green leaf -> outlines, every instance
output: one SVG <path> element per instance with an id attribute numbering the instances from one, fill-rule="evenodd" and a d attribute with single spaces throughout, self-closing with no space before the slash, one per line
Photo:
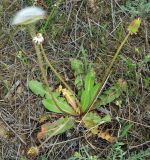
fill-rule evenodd
<path id="1" fill-rule="evenodd" d="M 52 92 L 53 97 L 57 99 L 59 96 L 60 98 L 60 93 L 56 91 L 54 92 Z M 45 97 L 47 99 L 51 99 L 51 97 L 48 92 L 46 92 Z"/>
<path id="2" fill-rule="evenodd" d="M 87 123 L 86 124 L 90 123 L 88 124 L 93 126 L 92 127 L 96 126 L 97 125 L 102 123 L 111 122 L 111 116 L 109 114 L 104 116 L 104 117 L 99 116 L 96 112 L 91 112 L 87 113 L 83 120 L 83 122 Z"/>
<path id="3" fill-rule="evenodd" d="M 59 110 L 51 99 L 46 99 L 42 100 L 42 102 L 45 108 L 52 112 L 59 113 L 63 113 L 63 112 Z"/>
<path id="4" fill-rule="evenodd" d="M 60 98 L 57 94 L 53 94 L 54 97 L 57 101 L 58 106 L 61 108 L 62 111 L 61 111 L 60 111 L 53 101 L 50 97 L 43 100 L 42 101 L 42 102 L 46 109 L 48 109 L 50 111 L 57 113 L 64 113 L 62 112 L 63 110 L 64 112 L 69 114 L 74 115 L 76 114 L 69 104 L 66 102 L 65 98 L 61 97 Z"/>
<path id="5" fill-rule="evenodd" d="M 91 72 L 88 73 L 85 78 L 85 89 L 88 91 L 92 90 L 91 89 L 94 85 L 95 77 L 95 73 L 91 71 Z"/>
<path id="6" fill-rule="evenodd" d="M 132 34 L 136 34 L 137 33 L 141 23 L 141 19 L 140 18 L 136 18 L 138 19 L 133 20 L 129 26 L 128 27 L 128 31 Z"/>
<path id="7" fill-rule="evenodd" d="M 85 112 L 88 108 L 90 104 L 93 100 L 100 86 L 100 85 L 99 83 L 95 85 L 94 84 L 95 78 L 95 74 L 93 70 L 91 69 L 89 73 L 87 74 L 85 78 L 85 82 L 84 87 L 85 89 L 82 93 L 81 97 L 81 101 L 82 111 Z"/>
<path id="8" fill-rule="evenodd" d="M 127 87 L 127 86 L 126 82 L 120 79 L 116 84 L 105 91 L 98 99 L 96 103 L 96 107 L 99 107 L 103 105 L 106 105 L 112 102 L 120 96 L 123 91 L 126 91 Z"/>
<path id="9" fill-rule="evenodd" d="M 144 78 L 144 88 L 148 88 L 150 85 L 150 76 L 148 76 Z"/>
<path id="10" fill-rule="evenodd" d="M 90 102 L 92 102 L 96 95 L 99 88 L 100 88 L 101 84 L 99 83 L 95 85 L 91 90 L 91 97 Z"/>
<path id="11" fill-rule="evenodd" d="M 90 102 L 90 92 L 89 92 L 86 90 L 85 89 L 82 93 L 81 98 L 81 103 L 82 111 L 85 112 L 86 111 L 88 106 L 89 106 Z"/>
<path id="12" fill-rule="evenodd" d="M 54 136 L 57 135 L 61 134 L 74 127 L 75 124 L 75 120 L 71 117 L 62 117 L 60 118 L 56 121 L 52 123 L 49 122 L 41 126 L 41 130 L 38 134 L 37 136 L 39 140 L 40 139 L 41 139 L 49 137 L 49 138 Z"/>
<path id="13" fill-rule="evenodd" d="M 34 80 L 32 80 L 28 82 L 28 85 L 31 91 L 36 95 L 41 95 L 39 96 L 44 97 L 47 92 L 44 87 L 42 83 L 38 81 Z"/>
<path id="14" fill-rule="evenodd" d="M 70 114 L 75 115 L 75 113 L 73 109 L 71 107 L 66 101 L 65 98 L 59 96 L 61 95 L 57 92 L 52 92 L 53 97 L 57 100 L 58 107 L 59 106 L 62 110 L 61 112 L 58 108 L 53 101 L 47 90 L 47 88 L 44 88 L 43 84 L 42 83 L 35 80 L 31 80 L 30 82 L 29 80 L 29 84 L 28 82 L 29 87 L 34 94 L 39 95 L 42 97 L 46 96 L 45 97 L 45 98 L 42 102 L 46 109 L 48 109 L 50 111 L 57 113 L 64 113 L 62 112 L 63 110 L 66 113 Z"/>
<path id="15" fill-rule="evenodd" d="M 122 128 L 121 129 L 120 137 L 122 137 L 126 136 L 133 125 L 130 123 L 127 124 Z"/>
<path id="16" fill-rule="evenodd" d="M 83 82 L 82 77 L 81 75 L 77 75 L 75 79 L 75 85 L 77 88 L 78 92 L 82 90 L 83 86 Z"/>
<path id="17" fill-rule="evenodd" d="M 82 61 L 75 59 L 71 59 L 71 68 L 75 73 L 75 75 L 82 74 L 84 71 L 84 67 L 82 66 L 84 66 L 82 62 Z"/>
<path id="18" fill-rule="evenodd" d="M 95 73 L 92 71 L 91 71 L 86 75 L 85 79 L 84 88 L 85 88 L 83 92 L 82 93 L 81 98 L 81 102 L 82 110 L 83 112 L 87 110 L 87 108 L 92 100 L 93 95 L 92 91 L 94 91 L 94 85 L 95 77 Z"/>
<path id="19" fill-rule="evenodd" d="M 82 61 L 75 59 L 71 59 L 71 68 L 74 72 L 75 78 L 75 85 L 77 88 L 78 92 L 82 92 L 81 91 L 83 87 L 83 82 L 84 70 L 84 66 Z"/>

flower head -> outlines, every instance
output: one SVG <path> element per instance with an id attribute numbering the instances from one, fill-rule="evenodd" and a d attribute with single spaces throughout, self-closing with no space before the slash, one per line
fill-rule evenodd
<path id="1" fill-rule="evenodd" d="M 38 7 L 35 7 L 31 6 L 33 7 L 27 7 L 17 12 L 12 21 L 12 24 L 15 25 L 26 25 L 37 21 L 41 19 L 44 19 L 46 14 L 46 12 L 42 9 Z"/>
<path id="2" fill-rule="evenodd" d="M 44 40 L 44 39 L 41 33 L 38 33 L 36 37 L 33 38 L 33 42 L 37 44 L 41 44 Z"/>

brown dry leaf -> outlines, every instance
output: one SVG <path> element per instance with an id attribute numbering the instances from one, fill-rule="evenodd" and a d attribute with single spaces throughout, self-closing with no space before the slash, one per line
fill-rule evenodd
<path id="1" fill-rule="evenodd" d="M 22 94 L 24 89 L 23 88 L 21 85 L 19 86 L 18 87 L 16 91 L 16 94 L 19 95 L 21 95 Z"/>
<path id="2" fill-rule="evenodd" d="M 109 142 L 110 143 L 112 143 L 116 141 L 117 139 L 117 138 L 111 135 L 108 131 L 104 131 L 102 130 L 97 126 L 93 126 L 93 124 L 89 122 L 87 123 L 86 121 L 85 127 L 89 128 L 92 134 L 99 136 L 98 137 L 103 139 Z"/>
<path id="3" fill-rule="evenodd" d="M 63 133 L 70 129 L 74 127 L 75 123 L 75 119 L 71 117 L 62 117 L 58 119 L 51 123 L 49 122 L 46 123 L 41 126 L 41 130 L 42 131 L 38 132 L 37 136 L 38 140 L 39 140 L 49 137 L 49 138 Z"/>
<path id="4" fill-rule="evenodd" d="M 117 138 L 111 135 L 108 131 L 104 131 L 100 129 L 96 126 L 97 127 L 94 127 L 90 130 L 92 134 L 99 136 L 98 137 L 103 139 L 109 142 L 110 143 L 112 143 L 116 141 L 117 139 Z"/>
<path id="5" fill-rule="evenodd" d="M 77 108 L 77 106 L 76 101 L 74 97 L 70 91 L 66 89 L 62 89 L 63 96 L 65 97 L 67 101 L 74 109 L 75 111 Z"/>
<path id="6" fill-rule="evenodd" d="M 44 138 L 46 133 L 47 133 L 48 129 L 51 124 L 50 122 L 48 123 L 46 123 L 41 126 L 41 130 L 42 131 L 38 132 L 37 136 L 38 140 L 40 140 Z"/>
<path id="7" fill-rule="evenodd" d="M 84 125 L 87 129 L 91 131 L 91 133 L 98 136 L 98 137 L 103 139 L 109 142 L 110 143 L 114 143 L 112 142 L 116 141 L 117 138 L 112 135 L 107 131 L 102 130 L 100 127 L 101 124 L 107 122 L 111 121 L 110 120 L 110 116 L 108 115 L 106 115 L 106 116 L 102 118 L 95 112 L 91 112 L 87 114 L 87 118 L 86 116 L 83 120 Z"/>
<path id="8" fill-rule="evenodd" d="M 60 93 L 61 93 L 63 88 L 62 89 L 62 85 L 58 85 L 60 86 L 55 90 Z"/>
<path id="9" fill-rule="evenodd" d="M 50 114 L 45 114 L 41 115 L 39 119 L 39 123 L 42 123 L 46 121 L 51 119 L 52 118 L 59 118 L 60 116 L 56 114 L 52 113 Z"/>
<path id="10" fill-rule="evenodd" d="M 76 112 L 78 108 L 78 106 L 76 100 L 74 96 L 68 89 L 64 88 L 62 88 L 61 84 L 56 90 L 57 92 L 62 93 L 64 97 L 65 97 L 67 102 L 68 102 L 68 105 L 69 103 Z"/>
<path id="11" fill-rule="evenodd" d="M 117 137 L 112 136 L 108 131 L 104 131 L 100 129 L 98 131 L 98 135 L 97 133 L 98 137 L 99 137 L 106 140 L 107 141 L 111 143 L 115 142 L 117 139 Z"/>

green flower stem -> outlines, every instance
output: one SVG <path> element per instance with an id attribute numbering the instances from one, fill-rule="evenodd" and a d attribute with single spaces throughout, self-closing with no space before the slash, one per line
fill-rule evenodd
<path id="1" fill-rule="evenodd" d="M 59 106 L 57 102 L 57 101 L 52 94 L 51 90 L 50 90 L 49 86 L 45 73 L 43 66 L 42 57 L 40 54 L 40 50 L 38 45 L 34 44 L 34 45 L 36 52 L 38 60 L 39 67 L 41 71 L 42 77 L 46 86 L 48 89 L 49 94 L 51 97 L 53 101 L 59 110 L 63 112 L 64 113 L 69 114 L 65 112 L 59 107 Z"/>
<path id="2" fill-rule="evenodd" d="M 122 48 L 128 39 L 130 35 L 130 31 L 126 36 L 125 38 L 117 50 L 108 68 L 105 73 L 104 78 L 103 76 L 102 82 L 99 82 L 102 84 L 99 88 L 96 94 L 96 95 L 93 100 L 89 106 L 89 107 L 88 111 L 92 110 L 94 107 L 94 105 L 98 97 L 99 97 L 103 90 L 105 83 L 109 76 L 111 72 L 113 66 Z"/>
<path id="3" fill-rule="evenodd" d="M 48 59 L 45 52 L 42 43 L 40 46 L 41 52 L 47 64 L 51 69 L 57 77 L 64 85 L 74 97 L 77 103 L 80 110 L 80 113 L 82 113 L 81 108 L 79 102 L 76 97 L 74 93 L 69 86 L 64 80 L 62 77 L 56 70 L 52 65 Z M 73 106 L 72 109 L 74 109 Z"/>
<path id="4" fill-rule="evenodd" d="M 69 86 L 64 80 L 61 76 L 52 65 L 48 59 L 46 55 L 42 44 L 40 46 L 41 52 L 47 64 L 57 77 L 64 85 L 73 95 L 73 92 Z"/>
<path id="5" fill-rule="evenodd" d="M 39 67 L 41 71 L 42 77 L 45 84 L 48 89 L 49 94 L 51 97 L 57 108 L 62 112 L 66 114 L 71 114 L 69 113 L 68 113 L 62 110 L 59 106 L 56 99 L 55 98 L 52 94 L 51 90 L 50 90 L 49 86 L 45 73 L 43 66 L 42 56 L 41 55 L 39 45 L 36 45 L 34 42 L 34 47 L 37 55 Z M 34 25 L 30 25 L 32 26 L 29 26 L 29 31 L 31 35 L 32 38 L 36 36 L 35 29 Z"/>

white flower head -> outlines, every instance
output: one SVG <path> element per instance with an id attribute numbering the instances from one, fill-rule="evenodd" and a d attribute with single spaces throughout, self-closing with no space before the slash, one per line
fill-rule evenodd
<path id="1" fill-rule="evenodd" d="M 38 33 L 36 37 L 33 38 L 33 42 L 37 44 L 42 44 L 44 40 L 44 39 L 41 33 Z"/>
<path id="2" fill-rule="evenodd" d="M 27 7 L 17 12 L 12 21 L 12 25 L 27 25 L 31 23 L 35 22 L 41 19 L 44 19 L 46 15 L 46 12 L 42 9 L 38 7 L 33 6 L 31 7 Z"/>

